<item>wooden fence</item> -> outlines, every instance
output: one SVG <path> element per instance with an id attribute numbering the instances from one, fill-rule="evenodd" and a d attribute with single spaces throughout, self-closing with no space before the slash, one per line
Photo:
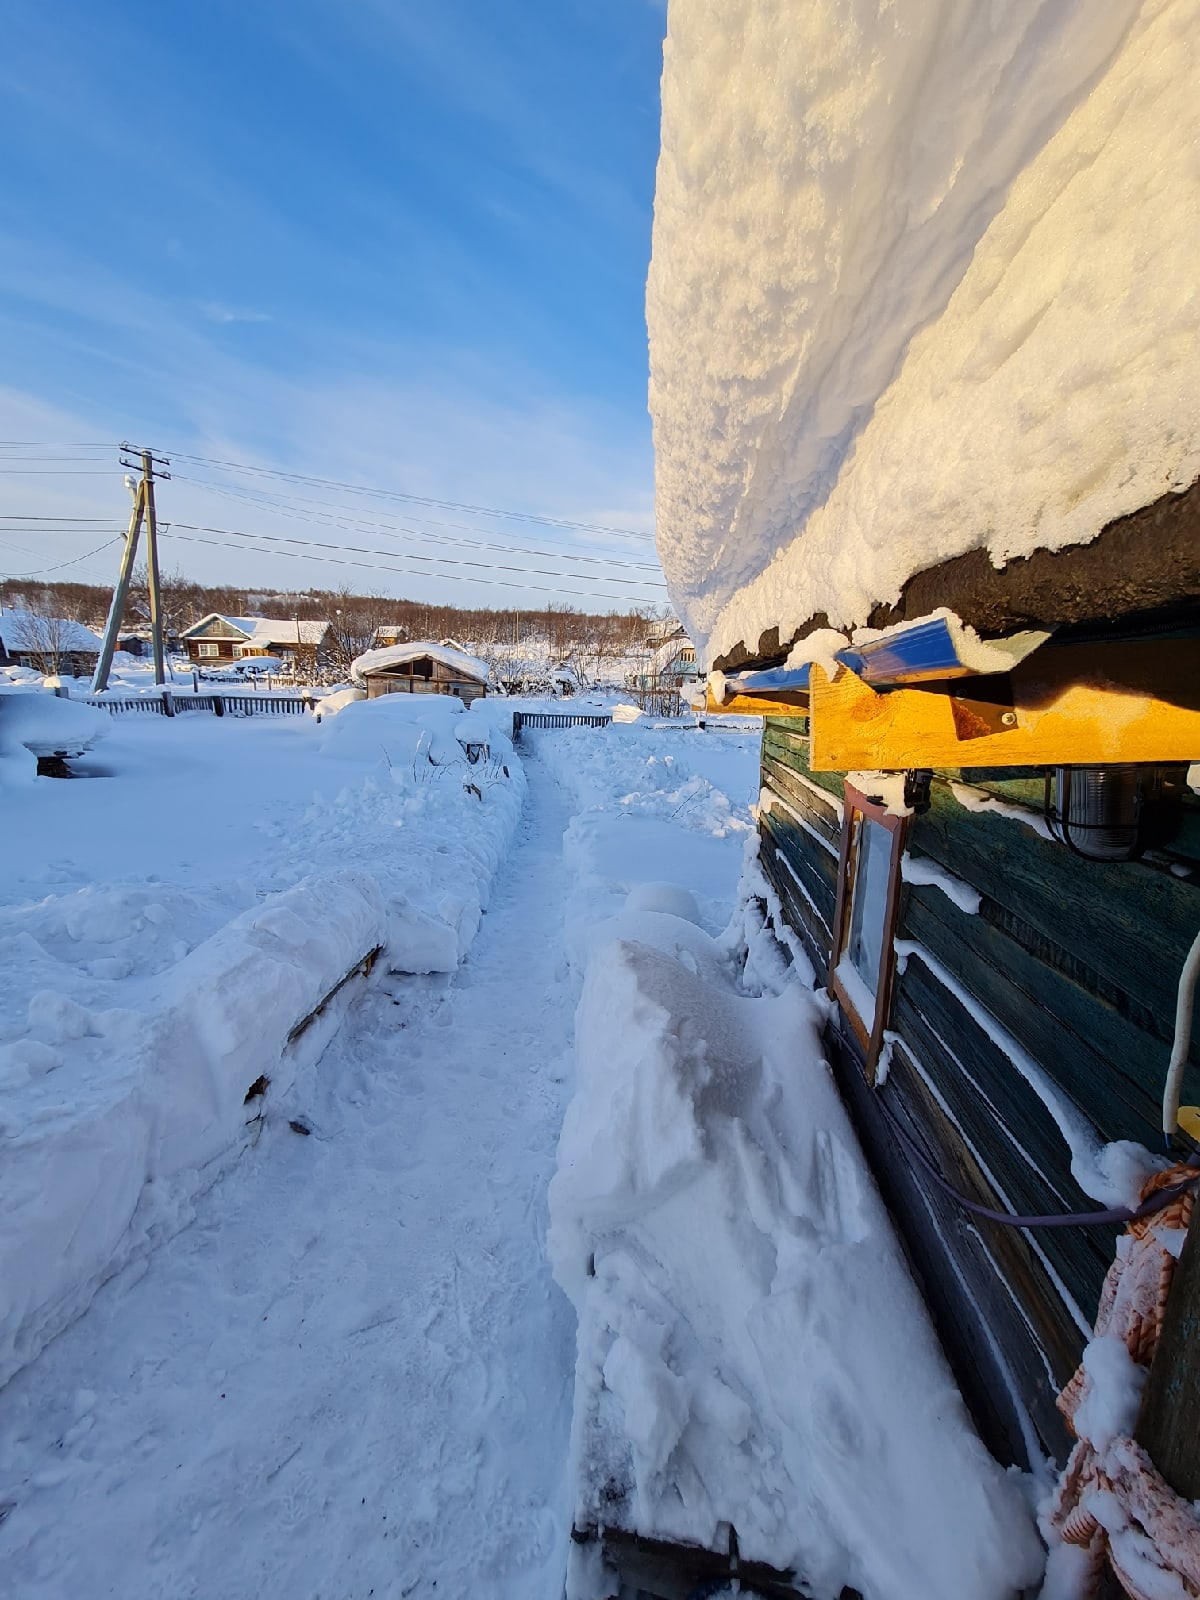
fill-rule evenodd
<path id="1" fill-rule="evenodd" d="M 87 696 L 80 702 L 102 709 L 113 715 L 137 713 L 171 717 L 187 712 L 205 711 L 220 716 L 226 715 L 239 716 L 300 714 L 313 708 L 317 699 L 309 693 L 286 695 L 214 692 L 205 694 L 176 695 L 167 689 L 159 693 L 144 696 L 107 698 Z"/>
<path id="2" fill-rule="evenodd" d="M 608 725 L 613 719 L 610 713 L 513 712 L 512 737 L 515 744 L 523 728 L 544 729 L 559 729 L 576 726 L 601 727 Z"/>

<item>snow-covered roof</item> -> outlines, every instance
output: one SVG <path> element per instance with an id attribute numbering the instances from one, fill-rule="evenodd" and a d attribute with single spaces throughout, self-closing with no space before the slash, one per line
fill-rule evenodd
<path id="1" fill-rule="evenodd" d="M 1018 0 L 996 7 L 956 0 L 938 6 L 781 8 L 775 0 L 672 0 L 663 74 L 663 131 L 647 302 L 656 457 L 658 545 L 673 602 L 709 661 L 777 626 L 783 643 L 821 611 L 835 627 L 865 624 L 874 605 L 894 603 L 908 577 L 973 550 L 988 549 L 994 562 L 1089 541 L 1107 524 L 1200 477 L 1200 293 L 1191 264 L 1200 225 L 1200 98 L 1195 89 L 1196 0 Z"/>
<path id="2" fill-rule="evenodd" d="M 329 627 L 328 621 L 301 619 L 297 622 L 291 619 L 277 619 L 257 617 L 239 617 L 210 613 L 182 633 L 180 638 L 190 638 L 214 621 L 222 622 L 244 635 L 246 641 L 262 647 L 277 643 L 284 645 L 296 644 L 298 628 L 301 644 L 317 646 L 322 642 Z"/>
<path id="3" fill-rule="evenodd" d="M 663 671 L 680 661 L 685 652 L 690 652 L 689 661 L 683 664 L 689 665 L 694 658 L 694 649 L 684 630 L 680 627 L 675 633 L 658 646 L 651 657 L 651 670 L 656 673 Z"/>
<path id="4" fill-rule="evenodd" d="M 411 660 L 428 657 L 449 668 L 457 677 L 473 679 L 486 684 L 491 681 L 490 669 L 485 662 L 461 651 L 428 641 L 417 641 L 382 647 L 369 651 L 355 659 L 351 666 L 351 676 L 355 683 L 361 683 L 364 677 L 372 672 L 393 668 Z"/>
<path id="5" fill-rule="evenodd" d="M 83 624 L 70 619 L 52 618 L 18 609 L 0 609 L 0 639 L 10 653 L 27 650 L 42 651 L 98 653 L 101 643 L 99 636 Z"/>

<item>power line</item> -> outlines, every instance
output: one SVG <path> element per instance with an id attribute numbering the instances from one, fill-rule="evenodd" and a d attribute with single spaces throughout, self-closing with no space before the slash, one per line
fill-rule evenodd
<path id="1" fill-rule="evenodd" d="M 345 511 L 337 515 L 320 515 L 252 500 L 214 485 L 201 485 L 216 494 L 225 496 L 240 504 L 250 504 L 282 517 L 316 524 L 390 534 L 403 534 L 432 543 L 446 543 L 478 549 L 542 557 L 554 560 L 569 560 L 602 567 L 623 566 L 632 570 L 661 573 L 661 567 L 656 563 L 630 562 L 621 557 L 609 556 L 590 556 L 577 551 L 546 550 L 527 546 L 514 546 L 444 534 L 436 534 L 401 524 L 357 517 Z M 196 482 L 181 474 L 175 473 L 177 481 Z M 330 512 L 338 512 L 340 508 L 326 507 Z"/>
<path id="2" fill-rule="evenodd" d="M 470 567 L 485 571 L 504 571 L 590 582 L 608 581 L 630 587 L 665 588 L 665 584 L 649 579 L 627 579 L 606 575 L 602 578 L 576 572 L 564 572 L 441 556 L 424 556 L 414 552 L 402 552 L 405 559 L 431 564 Z M 172 520 L 171 527 L 238 538 L 253 538 L 265 543 L 297 545 L 307 548 L 348 551 L 357 554 L 392 556 L 394 552 L 302 539 L 296 537 L 247 532 L 243 530 L 230 530 Z"/>
<path id="3" fill-rule="evenodd" d="M 118 541 L 120 536 L 115 536 L 86 554 L 56 565 L 28 572 L 13 574 L 8 574 L 10 578 L 20 579 L 37 576 L 41 576 L 83 563 L 91 557 L 97 555 Z"/>
<path id="4" fill-rule="evenodd" d="M 292 508 L 297 505 L 312 507 L 319 513 L 337 513 L 352 519 L 353 513 L 343 506 L 308 495 L 297 495 L 249 486 L 237 486 L 213 483 L 176 471 L 175 479 L 201 488 L 204 492 L 301 520 L 330 520 L 317 516 L 307 517 Z M 467 533 L 478 533 L 482 531 L 473 524 L 449 521 L 410 511 L 413 520 L 430 527 L 455 529 Z M 401 524 L 371 523 L 378 527 L 394 526 L 405 532 L 414 533 L 420 532 Z M 605 533 L 602 537 L 633 537 L 648 540 L 649 535 Z M 573 530 L 563 527 L 562 533 L 569 536 Z M 489 546 L 489 548 L 511 549 L 506 546 Z M 360 525 L 368 525 L 361 519 L 356 519 Z M 420 537 L 430 537 L 422 531 Z"/>
<path id="5" fill-rule="evenodd" d="M 307 554 L 301 551 L 283 550 L 267 550 L 258 545 L 240 546 L 250 552 L 325 564 L 354 567 L 375 572 L 391 572 L 407 575 L 430 576 L 442 581 L 455 581 L 549 594 L 570 594 L 589 600 L 604 598 L 635 604 L 658 604 L 657 598 L 613 594 L 600 590 L 578 591 L 560 586 L 554 587 L 519 583 L 507 580 L 447 573 L 422 573 L 410 568 Z M 197 534 L 176 533 L 165 524 L 160 527 L 160 536 L 231 550 L 240 547 Z M 255 539 L 256 535 L 244 535 L 248 539 Z"/>
<path id="6" fill-rule="evenodd" d="M 215 469 L 365 495 L 469 513 L 605 535 L 613 535 L 650 541 L 654 536 L 643 531 L 507 509 L 459 502 L 347 482 L 310 474 L 303 474 L 181 452 L 171 452 L 175 459 Z M 0 449 L 89 450 L 116 450 L 134 448 L 125 444 L 95 443 L 64 444 L 21 441 L 0 441 Z M 86 461 L 80 460 L 79 468 L 64 468 L 54 472 L 38 473 L 31 469 L 0 467 L 0 472 L 9 475 L 82 476 L 108 476 L 104 471 L 92 471 Z M 74 461 L 81 458 L 0 456 L 0 460 Z M 194 483 L 202 484 L 202 480 L 187 479 Z"/>
<path id="7" fill-rule="evenodd" d="M 526 521 L 596 533 L 622 535 L 642 539 L 652 539 L 652 535 L 640 531 L 573 520 L 415 495 L 402 491 L 383 489 L 315 476 L 259 467 L 175 451 L 171 453 L 175 460 L 258 476 L 268 477 L 320 487 L 331 488 L 378 497 L 396 499 L 439 508 Z"/>

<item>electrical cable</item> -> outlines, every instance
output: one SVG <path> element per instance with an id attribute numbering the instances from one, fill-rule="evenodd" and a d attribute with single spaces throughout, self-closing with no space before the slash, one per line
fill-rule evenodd
<path id="1" fill-rule="evenodd" d="M 305 521 L 383 529 L 391 528 L 427 539 L 447 536 L 427 534 L 423 528 L 413 529 L 406 524 L 390 523 L 358 517 L 345 507 L 308 496 L 296 496 L 256 489 L 213 484 L 176 471 L 175 479 L 237 503 L 271 511 L 273 514 Z M 413 520 L 431 527 L 456 529 L 469 534 L 483 531 L 473 525 L 409 513 Z M 500 545 L 486 544 L 481 547 L 549 555 L 558 558 L 559 552 Z M 623 559 L 618 556 L 585 557 L 579 554 L 578 559 L 612 564 Z M 282 502 L 289 502 L 314 508 L 312 512 L 306 513 Z M 649 570 L 662 571 L 658 563 L 634 563 Z"/>
<path id="2" fill-rule="evenodd" d="M 608 575 L 601 578 L 592 575 L 454 558 L 442 556 L 427 556 L 406 551 L 398 553 L 405 559 L 429 564 L 477 568 L 485 572 L 501 571 L 589 582 L 613 582 L 627 587 L 648 588 L 665 588 L 665 584 L 660 584 L 648 579 L 625 579 Z M 226 529 L 204 525 L 196 525 L 173 519 L 159 524 L 160 529 L 183 529 L 193 533 L 209 533 L 237 539 L 254 539 L 265 543 L 294 545 L 312 549 L 344 551 L 359 555 L 394 556 L 395 552 L 285 536 Z"/>
<path id="3" fill-rule="evenodd" d="M 556 560 L 570 560 L 603 567 L 619 566 L 632 570 L 662 574 L 658 563 L 631 562 L 617 556 L 591 556 L 575 551 L 545 550 L 535 547 L 506 545 L 484 540 L 459 538 L 452 535 L 436 534 L 402 524 L 355 517 L 352 513 L 345 512 L 337 516 L 319 516 L 288 508 L 278 507 L 231 492 L 219 486 L 203 484 L 176 472 L 176 480 L 191 483 L 241 504 L 250 504 L 259 509 L 271 510 L 271 514 L 322 526 L 330 526 L 389 534 L 403 534 L 432 543 L 446 543 L 478 549 L 535 556 Z M 329 507 L 334 512 L 341 508 Z"/>
<path id="4" fill-rule="evenodd" d="M 1162 1120 L 1164 1136 L 1169 1140 L 1177 1129 L 1182 1080 L 1190 1048 L 1195 992 L 1200 970 L 1200 933 L 1198 933 L 1185 960 L 1178 984 L 1173 1047 L 1164 1086 Z"/>
<path id="5" fill-rule="evenodd" d="M 172 451 L 172 459 L 229 471 L 363 494 L 370 496 L 394 499 L 435 507 L 575 529 L 586 532 L 618 534 L 648 540 L 654 537 L 642 531 L 472 504 L 384 489 L 316 476 L 266 468 Z"/>
<path id="6" fill-rule="evenodd" d="M 77 565 L 100 553 L 119 541 L 124 536 L 119 535 L 108 540 L 103 544 L 95 549 L 80 556 L 59 564 L 34 571 L 7 575 L 11 578 L 20 579 L 44 575 Z"/>
<path id="7" fill-rule="evenodd" d="M 377 572 L 392 572 L 408 575 L 434 577 L 442 581 L 458 581 L 556 595 L 569 594 L 589 600 L 605 598 L 633 604 L 658 604 L 653 598 L 613 594 L 602 590 L 578 591 L 559 586 L 553 587 L 448 573 L 424 573 L 416 569 L 306 554 L 300 551 L 264 549 L 260 546 L 250 545 L 240 546 L 194 534 L 175 533 L 172 526 L 159 524 L 159 536 L 230 550 L 241 548 L 255 553 L 357 568 Z M 243 535 L 252 540 L 255 535 Z M 335 550 L 343 547 L 329 546 Z"/>

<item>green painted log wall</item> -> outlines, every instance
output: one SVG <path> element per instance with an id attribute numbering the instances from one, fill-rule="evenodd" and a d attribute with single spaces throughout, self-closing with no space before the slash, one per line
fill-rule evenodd
<path id="1" fill-rule="evenodd" d="M 1068 1442 L 1052 1401 L 1078 1361 L 1118 1230 L 1113 1227 L 1024 1231 L 973 1217 L 913 1168 L 873 1102 L 878 1094 L 955 1185 L 987 1206 L 1032 1214 L 1096 1208 L 1071 1177 L 1069 1151 L 1055 1119 L 987 1026 L 993 1018 L 1107 1140 L 1130 1139 L 1159 1150 L 1162 1080 L 1170 1053 L 1178 975 L 1200 920 L 1200 807 L 1192 795 L 1170 859 L 1117 865 L 1087 863 L 1017 819 L 966 809 L 952 788 L 962 782 L 1040 815 L 1040 773 L 935 773 L 929 810 L 910 821 L 906 849 L 928 859 L 981 894 L 978 914 L 965 913 L 936 885 L 904 885 L 896 936 L 919 947 L 897 976 L 888 1025 L 896 1037 L 887 1083 L 880 1091 L 867 1087 L 850 1030 L 840 1034 L 843 1086 L 961 1381 L 993 1449 L 1012 1460 L 1028 1456 L 1028 1422 L 1046 1451 L 1061 1458 Z M 790 924 L 805 944 L 821 982 L 826 979 L 835 893 L 843 777 L 808 770 L 806 728 L 800 719 L 766 720 L 762 752 L 762 864 Z M 1200 1046 L 1194 1043 L 1184 1089 L 1184 1103 L 1200 1103 Z M 965 1007 L 938 974 L 940 966 L 976 1003 Z M 997 1398 L 998 1384 L 1020 1397 Z"/>

